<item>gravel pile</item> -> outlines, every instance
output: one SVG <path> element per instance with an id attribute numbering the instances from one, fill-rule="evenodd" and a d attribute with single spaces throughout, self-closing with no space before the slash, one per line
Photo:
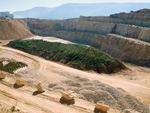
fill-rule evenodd
<path id="1" fill-rule="evenodd" d="M 134 111 L 136 111 L 142 113 L 150 113 L 150 111 L 148 107 L 144 104 L 142 103 L 134 97 L 128 94 L 127 92 L 120 88 L 115 88 L 106 84 L 95 80 L 96 81 L 91 81 L 85 78 L 75 77 L 69 80 L 63 81 L 61 82 L 63 83 L 54 84 L 50 84 L 48 87 L 49 90 L 54 91 L 61 92 L 61 93 L 66 91 L 68 90 L 72 90 L 76 92 L 78 98 L 82 99 L 95 103 L 103 101 L 104 103 L 104 104 L 108 105 L 112 108 L 120 110 L 130 109 Z"/>

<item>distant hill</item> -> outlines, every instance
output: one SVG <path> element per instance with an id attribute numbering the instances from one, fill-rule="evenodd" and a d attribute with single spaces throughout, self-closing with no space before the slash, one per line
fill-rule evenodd
<path id="1" fill-rule="evenodd" d="M 28 18 L 26 17 L 35 18 L 46 18 L 43 16 L 46 16 L 52 9 L 53 8 L 41 7 L 36 7 L 31 9 L 23 11 L 18 11 L 12 14 L 15 14 L 15 18 Z"/>
<path id="2" fill-rule="evenodd" d="M 56 7 L 52 8 L 42 7 L 36 7 L 32 9 L 24 11 L 18 11 L 13 13 L 15 18 L 27 18 L 27 17 L 31 18 L 48 19 L 64 19 L 73 18 L 77 18 L 82 15 L 83 16 L 109 16 L 111 14 L 123 12 L 130 12 L 132 9 L 133 11 L 145 8 L 150 8 L 150 3 L 95 3 L 91 4 L 77 3 L 68 3 L 70 4 L 66 4 Z"/>

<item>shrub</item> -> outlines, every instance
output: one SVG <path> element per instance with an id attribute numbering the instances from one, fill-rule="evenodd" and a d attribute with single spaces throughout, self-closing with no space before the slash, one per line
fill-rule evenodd
<path id="1" fill-rule="evenodd" d="M 21 62 L 13 61 L 15 60 L 4 59 L 0 59 L 0 70 L 13 74 L 15 70 L 16 70 L 23 67 L 27 66 L 27 65 Z M 3 61 L 7 61 L 9 63 L 4 66 L 3 65 Z"/>
<path id="2" fill-rule="evenodd" d="M 119 61 L 118 61 L 107 54 L 96 49 L 92 47 L 82 46 L 84 45 L 70 44 L 65 44 L 53 42 L 48 42 L 41 40 L 14 40 L 16 41 L 11 41 L 7 46 L 17 49 L 21 50 L 28 53 L 42 57 L 48 60 L 50 60 L 63 63 L 72 67 L 77 68 L 83 70 L 93 70 L 100 73 L 103 72 L 108 73 L 115 72 L 113 71 L 117 68 L 123 68 L 123 64 Z M 114 66 L 110 65 L 112 64 L 116 64 Z M 108 70 L 107 68 L 108 66 Z"/>

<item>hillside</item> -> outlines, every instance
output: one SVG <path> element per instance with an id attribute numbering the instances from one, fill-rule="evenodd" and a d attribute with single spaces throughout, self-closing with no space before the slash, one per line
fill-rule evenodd
<path id="1" fill-rule="evenodd" d="M 35 7 L 35 8 L 24 11 L 17 11 L 13 13 L 15 18 L 31 18 L 48 19 L 58 19 L 56 20 L 64 19 L 75 18 L 79 18 L 79 16 L 109 16 L 111 14 L 123 12 L 130 12 L 132 9 L 133 11 L 145 8 L 149 8 L 150 7 L 150 3 L 95 3 L 91 4 L 77 3 L 70 3 L 68 4 L 64 4 L 60 6 L 52 8 L 40 7 Z"/>
<path id="2" fill-rule="evenodd" d="M 23 21 L 19 20 L 0 20 L 0 40 L 9 40 L 21 38 L 25 38 L 28 37 L 33 36 L 29 29 Z"/>
<path id="3" fill-rule="evenodd" d="M 40 19 L 44 18 L 48 18 L 46 17 L 47 13 L 48 13 L 53 10 L 53 8 L 43 7 L 37 7 L 24 11 L 18 11 L 13 13 L 15 16 L 15 18 L 28 18 L 26 17 L 33 18 L 42 18 Z"/>

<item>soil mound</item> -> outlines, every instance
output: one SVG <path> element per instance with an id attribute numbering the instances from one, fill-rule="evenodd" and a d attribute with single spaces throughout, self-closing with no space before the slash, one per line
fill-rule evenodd
<path id="1" fill-rule="evenodd" d="M 24 38 L 32 36 L 32 34 L 24 22 L 19 20 L 1 20 L 0 23 L 0 40 L 9 40 L 21 38 Z"/>

